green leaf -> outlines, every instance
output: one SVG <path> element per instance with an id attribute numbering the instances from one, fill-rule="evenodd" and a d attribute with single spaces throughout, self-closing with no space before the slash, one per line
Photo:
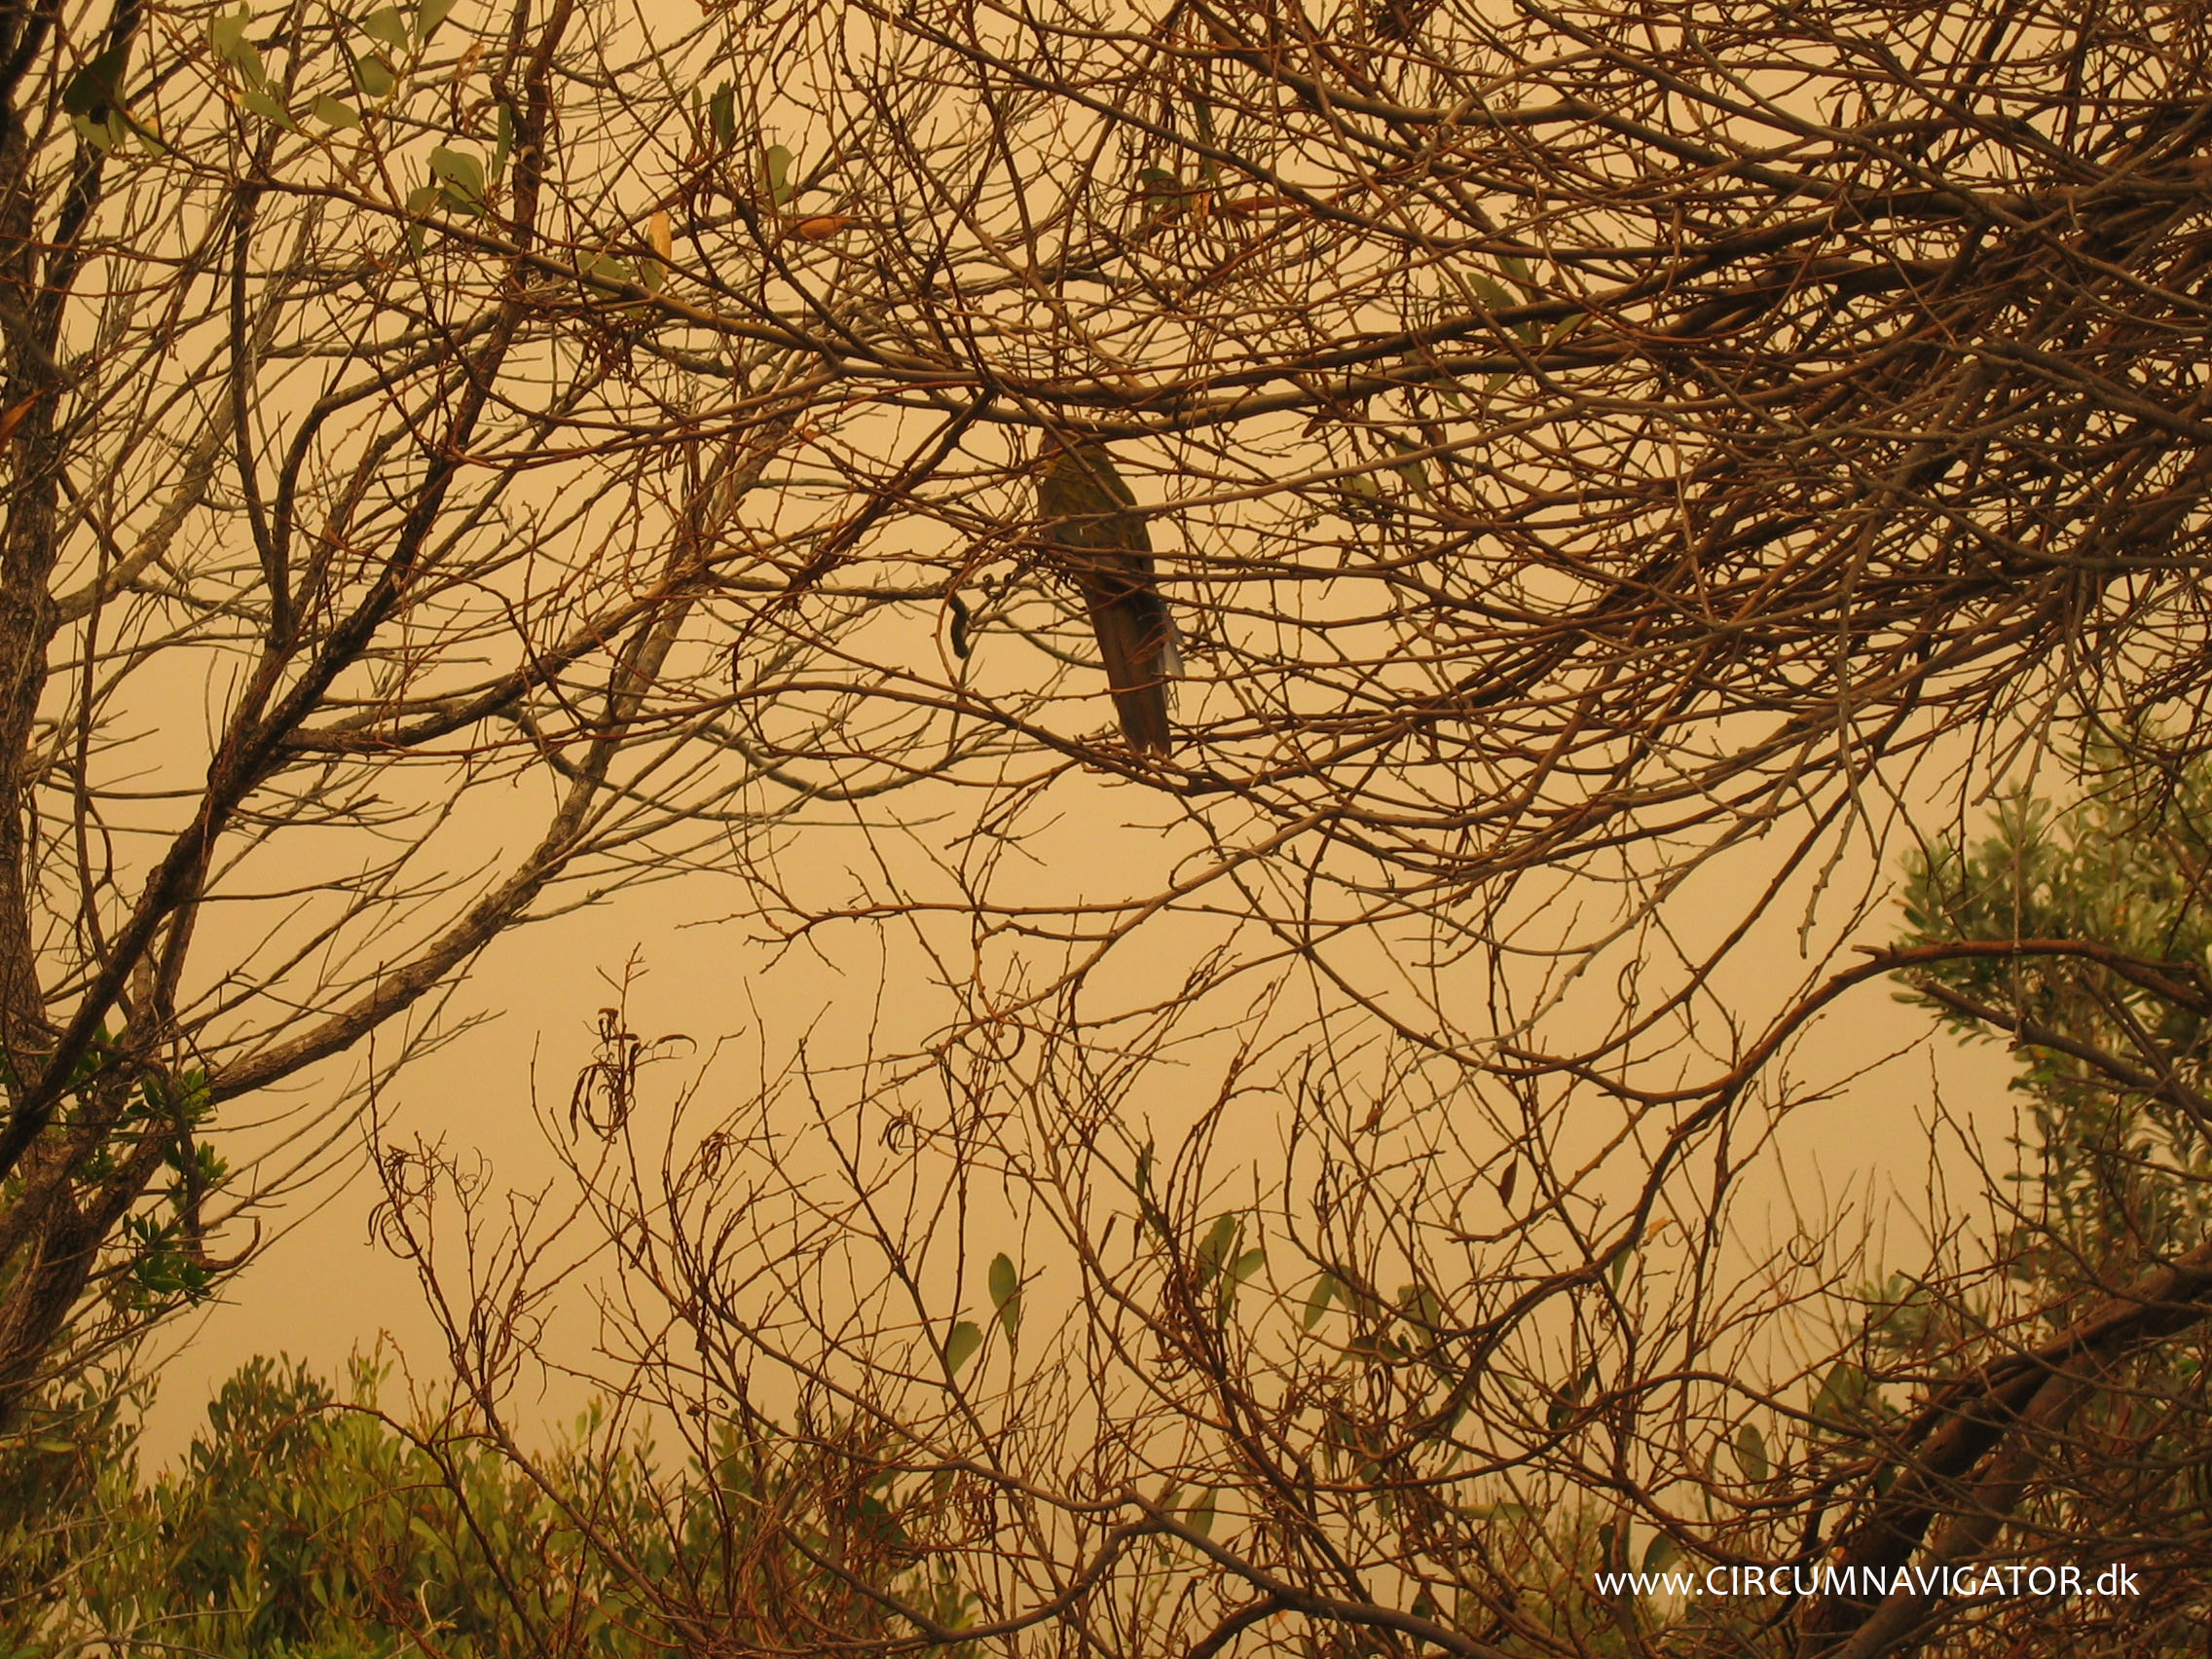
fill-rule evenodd
<path id="1" fill-rule="evenodd" d="M 1468 274 L 1468 282 L 1487 309 L 1495 312 L 1516 309 L 1523 302 L 1499 282 L 1484 274 L 1478 272 Z"/>
<path id="2" fill-rule="evenodd" d="M 1526 1520 L 1531 1517 L 1532 1511 L 1530 1505 L 1515 1500 L 1485 1504 L 1461 1506 L 1460 1513 L 1470 1519 L 1479 1521 L 1501 1520 Z"/>
<path id="3" fill-rule="evenodd" d="M 208 25 L 208 36 L 211 49 L 219 59 L 233 67 L 248 85 L 258 88 L 265 84 L 266 74 L 261 54 L 246 35 L 252 21 L 250 11 L 242 5 L 237 13 L 211 18 Z"/>
<path id="4" fill-rule="evenodd" d="M 1239 1229 L 1239 1219 L 1234 1214 L 1224 1214 L 1217 1219 L 1198 1246 L 1196 1256 L 1199 1286 L 1204 1287 L 1220 1274 L 1235 1244 Z"/>
<path id="5" fill-rule="evenodd" d="M 445 197 L 444 187 L 433 184 L 416 188 L 409 195 L 406 205 L 410 214 L 417 215 L 426 214 L 442 204 Z M 411 251 L 418 255 L 424 252 L 427 242 L 424 228 L 419 224 L 411 224 L 408 229 L 408 240 Z"/>
<path id="6" fill-rule="evenodd" d="M 268 92 L 253 90 L 241 93 L 239 100 L 240 107 L 252 114 L 289 130 L 297 130 L 297 125 L 289 110 Z"/>
<path id="7" fill-rule="evenodd" d="M 763 181 L 774 203 L 780 206 L 788 203 L 793 194 L 793 187 L 791 176 L 794 157 L 790 149 L 781 144 L 768 147 L 763 157 L 762 173 Z"/>
<path id="8" fill-rule="evenodd" d="M 1433 1290 L 1423 1283 L 1417 1282 L 1399 1287 L 1397 1298 L 1398 1308 L 1407 1319 L 1418 1328 L 1423 1337 L 1432 1337 L 1443 1322 L 1442 1303 Z"/>
<path id="9" fill-rule="evenodd" d="M 440 147 L 431 151 L 429 161 L 430 173 L 440 187 L 444 204 L 454 211 L 482 215 L 487 209 L 487 193 L 483 166 L 477 159 L 467 153 Z"/>
<path id="10" fill-rule="evenodd" d="M 1239 1287 L 1246 1277 L 1266 1263 L 1265 1250 L 1258 1247 L 1236 1254 L 1235 1246 L 1242 1229 L 1232 1217 L 1224 1217 L 1216 1225 L 1205 1245 L 1213 1246 L 1222 1234 L 1223 1221 L 1233 1223 L 1231 1233 L 1212 1250 L 1202 1247 L 1201 1283 L 1219 1276 L 1221 1292 L 1217 1317 L 1224 1325 L 1233 1314 Z"/>
<path id="11" fill-rule="evenodd" d="M 1313 1330 L 1325 1313 L 1331 1301 L 1341 1297 L 1341 1289 L 1333 1274 L 1323 1272 L 1315 1280 L 1307 1300 L 1302 1319 L 1302 1328 L 1308 1331 Z"/>
<path id="12" fill-rule="evenodd" d="M 1847 1359 L 1838 1361 L 1824 1380 L 1811 1405 L 1811 1416 L 1825 1426 L 1849 1427 L 1862 1411 L 1872 1389 L 1871 1380 L 1864 1370 Z"/>
<path id="13" fill-rule="evenodd" d="M 318 120 L 335 129 L 359 128 L 360 120 L 358 114 L 350 106 L 326 94 L 317 97 L 313 106 L 313 113 Z"/>
<path id="14" fill-rule="evenodd" d="M 1664 1571 L 1681 1557 L 1679 1550 L 1673 1537 L 1661 1531 L 1651 1539 L 1643 1555 L 1641 1570 L 1647 1573 Z"/>
<path id="15" fill-rule="evenodd" d="M 974 1322 L 963 1320 L 953 1326 L 946 1342 L 943 1356 L 947 1375 L 955 1376 L 981 1346 L 983 1339 L 981 1330 Z"/>
<path id="16" fill-rule="evenodd" d="M 110 110 L 103 110 L 97 118 L 80 114 L 70 116 L 70 126 L 82 140 L 104 153 L 111 153 L 122 145 L 128 131 Z"/>
<path id="17" fill-rule="evenodd" d="M 352 65 L 353 78 L 357 89 L 371 100 L 382 99 L 392 92 L 397 83 L 395 74 L 381 58 L 372 54 L 354 59 Z"/>
<path id="18" fill-rule="evenodd" d="M 235 55 L 240 46 L 246 44 L 246 33 L 251 21 L 250 9 L 242 4 L 235 14 L 218 14 L 209 19 L 208 36 L 211 49 L 223 61 L 235 61 Z"/>
<path id="19" fill-rule="evenodd" d="M 1516 295 L 1495 279 L 1483 273 L 1475 272 L 1468 275 L 1468 282 L 1487 309 L 1493 313 L 1517 309 L 1533 301 L 1533 295 L 1529 293 Z M 1525 345 L 1535 346 L 1542 337 L 1542 326 L 1530 318 L 1512 325 L 1512 331 Z M 1508 259 L 1501 262 L 1510 269 L 1518 263 L 1526 271 L 1525 263 Z"/>
<path id="20" fill-rule="evenodd" d="M 1145 220 L 1147 228 L 1173 220 L 1204 198 L 1204 191 L 1186 184 L 1172 171 L 1155 166 L 1137 169 L 1135 195 L 1145 205 Z"/>
<path id="21" fill-rule="evenodd" d="M 1202 1537 L 1210 1537 L 1217 1516 L 1217 1489 L 1209 1487 L 1186 1513 L 1186 1524 Z"/>
<path id="22" fill-rule="evenodd" d="M 1755 1425 L 1747 1422 L 1741 1426 L 1733 1440 L 1732 1447 L 1737 1467 L 1747 1482 L 1756 1484 L 1766 1481 L 1771 1470 L 1763 1437 Z"/>
<path id="23" fill-rule="evenodd" d="M 409 29 L 396 8 L 384 8 L 365 17 L 358 25 L 362 32 L 403 54 L 407 52 L 411 44 Z"/>
<path id="24" fill-rule="evenodd" d="M 733 139 L 736 131 L 734 90 L 726 81 L 713 94 L 708 105 L 711 130 L 719 146 L 727 146 Z"/>
<path id="25" fill-rule="evenodd" d="M 458 0 L 421 0 L 416 18 L 416 39 L 426 42 L 452 12 Z"/>
<path id="26" fill-rule="evenodd" d="M 1021 1288 L 1018 1270 L 1007 1254 L 1002 1252 L 995 1257 L 989 1268 L 989 1290 L 995 1311 L 1010 1342 L 1016 1335 L 1021 1317 L 1020 1300 Z"/>
<path id="27" fill-rule="evenodd" d="M 120 103 L 120 82 L 127 66 L 129 42 L 126 40 L 99 54 L 73 76 L 63 93 L 62 106 L 66 114 L 93 117 Z"/>
<path id="28" fill-rule="evenodd" d="M 449 187 L 449 195 L 457 195 L 479 207 L 487 198 L 483 166 L 475 157 L 460 151 L 440 147 L 430 150 L 429 166 L 432 178 Z"/>
<path id="29" fill-rule="evenodd" d="M 1580 1402 L 1595 1382 L 1598 1374 L 1597 1364 L 1593 1361 L 1567 1388 L 1557 1395 L 1547 1414 L 1547 1426 L 1554 1430 L 1560 1429 L 1571 1420 Z"/>

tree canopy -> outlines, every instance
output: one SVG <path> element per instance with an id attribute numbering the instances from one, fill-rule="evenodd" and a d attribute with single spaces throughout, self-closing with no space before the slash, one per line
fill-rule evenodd
<path id="1" fill-rule="evenodd" d="M 1765 1550 L 1801 1512 L 1768 1500 L 1780 1382 L 1715 1337 L 1782 1306 L 1683 1271 L 1639 1305 L 1626 1279 L 1661 1223 L 1723 1238 L 1731 1149 L 1771 1117 L 1773 1062 L 1816 1008 L 1919 957 L 1829 972 L 1846 922 L 1808 926 L 1802 980 L 1740 1011 L 1716 985 L 1761 911 L 2082 730 L 2148 761 L 2189 755 L 2202 718 L 2209 30 L 2195 7 L 2038 4 L 712 4 L 679 18 L 591 0 L 231 9 L 164 0 L 16 0 L 0 9 L 0 1425 L 181 1302 L 208 1295 L 249 1249 L 255 1210 L 349 1124 L 379 1077 L 437 1039 L 441 998 L 503 932 L 625 887 L 707 867 L 745 882 L 742 925 L 764 940 L 899 941 L 916 1027 L 813 1072 L 821 1146 L 878 1148 L 922 1192 L 954 1196 L 979 1159 L 1059 1181 L 1104 1306 L 1167 1309 L 1161 1423 L 1243 1421 L 1247 1364 L 1279 1383 L 1281 1436 L 1211 1441 L 1280 1500 L 1206 1653 L 1279 1611 L 1447 1647 L 1420 1513 L 1343 1548 L 1374 1487 L 1314 1474 L 1332 1456 L 1430 1493 L 1461 1451 L 1486 1469 L 1535 1460 L 1576 1491 L 1655 1488 L 1600 1431 L 1673 1400 L 1683 1479 L 1738 1447 L 1730 1524 Z M 1261 1298 L 1255 1250 L 1289 1272 L 1253 1208 L 1220 1200 L 1205 1150 L 1237 1102 L 1267 1098 L 1311 1176 L 1300 1247 L 1382 1370 L 1359 1432 L 1286 1350 L 1243 1352 L 1224 1333 Z M 1080 527 L 1051 493 L 1052 458 L 1110 454 L 1180 645 L 1166 740 L 1117 725 Z M 761 1245 L 835 1254 L 805 1229 L 809 1187 L 737 1114 L 673 1170 L 708 1209 L 646 1295 L 705 1344 L 707 1392 L 726 1406 L 746 1347 L 699 1236 L 737 1147 Z M 964 1208 L 859 1229 L 933 1354 L 916 1388 L 985 1322 L 938 1318 L 967 1271 Z M 1106 1499 L 1079 1481 L 1051 1488 L 1087 1520 L 1033 1540 L 1006 1608 L 1059 1605 Z M 1211 1105 L 1181 1152 L 1140 1122 L 1173 1053 L 1204 1053 Z M 1138 819 L 1159 832 L 1131 856 L 1032 866 L 1055 827 Z M 2035 1346 L 1930 1413 L 2025 1412 Z M 1804 1649 L 1861 1658 L 1889 1627 L 1825 1603 Z M 242 1104 L 301 1101 L 287 1149 L 259 1159 L 233 1134 Z M 634 1091 L 621 1039 L 582 1100 L 618 1138 Z M 1874 1491 L 1875 1565 L 1929 1534 Z M 1142 1525 L 1206 1556 L 1211 1534 L 1154 1492 Z M 383 1148 L 395 1226 L 433 1152 Z M 1427 1218 L 1379 1255 L 1348 1221 Z M 1512 1605 L 1459 1646 L 1536 1639 Z M 1956 1430 L 1961 1470 L 2002 1456 L 2002 1434 Z M 854 1194 L 890 1177 L 854 1151 L 836 1172 Z M 1721 914 L 1679 926 L 1681 894 L 1721 891 Z M 1387 1164 L 1372 1125 L 1424 1115 Z"/>

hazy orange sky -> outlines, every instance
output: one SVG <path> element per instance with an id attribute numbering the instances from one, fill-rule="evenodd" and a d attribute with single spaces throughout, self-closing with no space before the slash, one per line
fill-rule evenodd
<path id="1" fill-rule="evenodd" d="M 792 952 L 775 964 L 735 926 L 713 921 L 745 902 L 736 878 L 705 873 L 646 888 L 504 937 L 487 952 L 447 1010 L 448 1022 L 489 1014 L 488 1022 L 404 1071 L 381 1101 L 388 1138 L 442 1137 L 450 1151 L 482 1154 L 502 1185 L 529 1190 L 554 1179 L 560 1169 L 533 1114 L 533 1092 L 552 1118 L 563 1117 L 575 1074 L 593 1055 L 596 1019 L 633 952 L 643 972 L 631 992 L 630 1024 L 643 1038 L 682 1032 L 695 1041 L 660 1066 L 651 1087 L 670 1092 L 694 1076 L 743 1086 L 756 1007 L 764 1049 L 775 1054 L 810 1029 L 822 1034 L 878 1015 L 879 989 L 860 951 L 843 977 L 815 953 Z M 376 1196 L 355 1134 L 344 1163 L 350 1182 L 323 1181 L 318 1209 L 303 1197 L 269 1220 L 273 1240 L 217 1304 L 162 1333 L 161 1398 L 146 1426 L 146 1464 L 172 1455 L 201 1421 L 211 1387 L 251 1354 L 284 1352 L 340 1375 L 347 1355 L 389 1333 L 418 1379 L 443 1374 L 442 1346 L 411 1272 L 369 1238 L 366 1222 Z M 1999 1158 L 2011 1124 L 2008 1057 L 2000 1045 L 1960 1046 L 1880 982 L 1857 989 L 1811 1028 L 1787 1069 L 1797 1085 L 1831 1083 L 1872 1065 L 1829 1100 L 1792 1118 L 1762 1197 L 1784 1230 L 1789 1205 L 1817 1213 L 1868 1184 L 1917 1199 L 1927 1168 L 1923 1121 L 1938 1094 L 1953 1114 L 1971 1116 L 1984 1148 Z M 1098 784 L 1099 809 L 1037 840 L 1049 874 L 1073 888 L 1110 872 L 1118 859 L 1148 866 L 1157 855 L 1158 830 L 1125 823 L 1157 812 L 1135 788 Z M 1798 949 L 1808 880 L 1762 919 L 1719 982 L 1740 1020 L 1760 1021 L 1810 968 Z M 1744 886 L 1758 861 L 1756 846 L 1724 855 L 1671 903 L 1685 931 L 1724 912 L 1713 900 Z M 1824 904 L 1833 911 L 1874 868 L 1862 838 L 1830 878 Z M 544 1408 L 565 1419 L 580 1405 L 581 1389 L 564 1385 L 548 1395 Z M 1885 940 L 1899 923 L 1895 904 L 1882 904 L 1862 941 Z M 918 1004 L 920 988 L 900 984 L 893 999 Z M 736 1040 L 719 1063 L 708 1059 L 719 1039 Z M 850 845 L 826 841 L 825 856 L 839 857 Z"/>

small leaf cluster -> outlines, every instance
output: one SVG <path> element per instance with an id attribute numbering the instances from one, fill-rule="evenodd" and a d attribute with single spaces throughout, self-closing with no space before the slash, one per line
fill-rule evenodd
<path id="1" fill-rule="evenodd" d="M 2023 791 L 2001 804 L 1993 832 L 1972 847 L 1955 840 L 1933 845 L 1907 866 L 1905 946 L 2072 940 L 2106 951 L 2117 967 L 2076 955 L 1994 952 L 1940 961 L 1918 971 L 1906 995 L 1972 1039 L 2011 1038 L 2032 1132 L 2021 1143 L 2029 1164 L 2015 1177 L 2031 1213 L 2016 1241 L 2016 1272 L 2023 1280 L 2080 1287 L 2143 1242 L 2195 1237 L 2211 1215 L 2212 1143 L 2193 1100 L 2212 1083 L 2212 761 L 2149 772 L 2109 752 L 2091 756 L 2082 795 L 2063 806 Z M 2168 1089 L 2130 1085 L 2129 1079 L 2168 1082 Z"/>
<path id="2" fill-rule="evenodd" d="M 422 0 L 404 12 L 398 7 L 378 8 L 343 24 L 341 52 L 350 85 L 314 92 L 286 84 L 292 76 L 272 76 L 261 45 L 253 39 L 254 14 L 249 4 L 213 16 L 207 25 L 207 49 L 230 84 L 232 96 L 240 113 L 287 131 L 301 131 L 300 115 L 303 109 L 330 130 L 359 128 L 362 106 L 382 103 L 402 85 L 415 58 L 453 11 L 457 0 Z"/>

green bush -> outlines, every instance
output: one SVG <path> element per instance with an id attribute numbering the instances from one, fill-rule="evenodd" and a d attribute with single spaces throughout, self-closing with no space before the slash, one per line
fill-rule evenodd
<path id="1" fill-rule="evenodd" d="M 0 1655 L 94 1652 L 216 1654 L 243 1659 L 376 1659 L 420 1649 L 452 1659 L 529 1653 L 613 1658 L 731 1643 L 771 1647 L 807 1629 L 911 1635 L 841 1572 L 903 1585 L 912 1604 L 954 1625 L 969 1600 L 926 1569 L 888 1501 L 890 1478 L 855 1485 L 849 1444 L 784 1433 L 756 1419 L 715 1426 L 713 1456 L 667 1474 L 638 1432 L 610 1432 L 596 1408 L 542 1460 L 487 1439 L 466 1411 L 394 1418 L 377 1408 L 378 1368 L 357 1360 L 345 1397 L 303 1366 L 262 1357 L 241 1366 L 209 1402 L 206 1423 L 176 1465 L 144 1488 L 138 1483 L 134 1420 L 144 1390 L 94 1386 L 27 1415 L 21 1431 L 0 1442 Z"/>

